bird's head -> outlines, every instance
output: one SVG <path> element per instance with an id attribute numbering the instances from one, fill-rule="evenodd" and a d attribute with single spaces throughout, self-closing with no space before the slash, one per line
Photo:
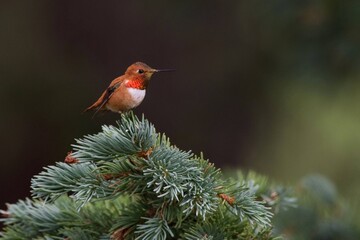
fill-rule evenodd
<path id="1" fill-rule="evenodd" d="M 146 81 L 150 80 L 151 77 L 154 73 L 159 72 L 174 71 L 174 69 L 154 69 L 147 65 L 147 64 L 140 62 L 136 62 L 128 67 L 125 73 L 125 75 L 138 79 L 144 80 Z"/>

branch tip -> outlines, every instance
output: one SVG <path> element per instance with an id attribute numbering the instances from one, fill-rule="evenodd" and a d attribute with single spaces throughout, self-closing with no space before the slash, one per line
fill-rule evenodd
<path id="1" fill-rule="evenodd" d="M 235 201 L 235 198 L 227 195 L 228 194 L 221 193 L 217 195 L 219 196 L 219 197 L 224 200 L 231 205 L 233 205 Z"/>
<path id="2" fill-rule="evenodd" d="M 147 150 L 142 151 L 138 153 L 138 156 L 144 158 L 144 159 L 148 159 L 150 155 L 153 151 L 153 147 L 152 147 Z"/>
<path id="3" fill-rule="evenodd" d="M 64 161 L 66 163 L 70 164 L 74 164 L 79 162 L 77 158 L 76 160 L 76 158 L 72 156 L 72 151 L 71 151 L 69 152 L 68 152 L 66 157 Z"/>

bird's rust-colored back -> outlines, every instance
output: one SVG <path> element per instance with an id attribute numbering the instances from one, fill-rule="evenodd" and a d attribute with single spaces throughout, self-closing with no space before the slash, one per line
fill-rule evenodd
<path id="1" fill-rule="evenodd" d="M 106 110 L 105 105 L 106 103 L 110 98 L 111 91 L 109 91 L 109 87 L 110 89 L 119 84 L 120 86 L 126 77 L 124 75 L 114 79 L 110 84 L 108 88 L 104 91 L 97 101 L 86 109 L 85 108 L 85 112 L 95 109 L 100 110 Z"/>

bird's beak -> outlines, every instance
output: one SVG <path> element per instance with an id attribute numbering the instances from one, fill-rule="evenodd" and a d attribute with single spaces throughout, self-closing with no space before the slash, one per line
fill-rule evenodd
<path id="1" fill-rule="evenodd" d="M 175 71 L 175 69 L 152 69 L 151 71 L 152 73 L 159 72 L 168 72 Z"/>

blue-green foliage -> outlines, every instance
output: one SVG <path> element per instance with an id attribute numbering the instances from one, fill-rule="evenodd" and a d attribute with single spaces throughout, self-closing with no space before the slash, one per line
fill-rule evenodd
<path id="1" fill-rule="evenodd" d="M 256 236 L 261 232 L 267 232 L 258 239 L 270 239 L 271 219 L 272 215 L 271 210 L 261 195 L 266 196 L 264 192 L 260 193 L 258 189 L 264 189 L 265 181 L 256 182 L 243 178 L 224 180 L 220 170 L 203 158 L 202 154 L 197 156 L 190 152 L 183 151 L 172 145 L 165 135 L 157 133 L 154 127 L 144 117 L 140 120 L 131 112 L 123 115 L 117 126 L 103 126 L 103 131 L 94 135 L 89 135 L 77 140 L 71 156 L 77 160 L 71 164 L 59 162 L 53 166 L 45 167 L 44 171 L 34 177 L 31 184 L 33 200 L 20 201 L 16 204 L 9 205 L 8 211 L 2 211 L 7 217 L 2 219 L 6 226 L 5 230 L 2 234 L 3 239 L 19 238 L 24 239 L 61 239 L 65 238 L 76 239 L 227 239 L 238 239 Z"/>

